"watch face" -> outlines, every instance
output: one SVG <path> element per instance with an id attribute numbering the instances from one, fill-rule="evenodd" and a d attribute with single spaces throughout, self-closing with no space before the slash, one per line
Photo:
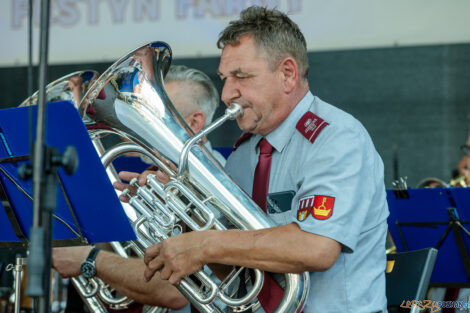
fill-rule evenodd
<path id="1" fill-rule="evenodd" d="M 96 275 L 96 271 L 95 267 L 93 263 L 88 261 L 85 261 L 81 266 L 81 271 L 82 275 L 86 278 L 92 278 Z"/>

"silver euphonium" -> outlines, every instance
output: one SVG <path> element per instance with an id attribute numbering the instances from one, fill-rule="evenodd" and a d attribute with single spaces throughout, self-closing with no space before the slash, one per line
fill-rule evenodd
<path id="1" fill-rule="evenodd" d="M 148 175 L 146 186 L 139 186 L 135 180 L 130 183 L 138 188 L 135 196 L 125 191 L 134 212 L 127 212 L 139 240 L 131 244 L 143 253 L 148 246 L 189 229 L 195 231 L 234 228 L 245 230 L 254 230 L 276 226 L 240 187 L 234 183 L 221 166 L 204 147 L 200 139 L 227 119 L 232 119 L 242 112 L 240 106 L 234 103 L 224 115 L 198 134 L 194 135 L 192 131 L 175 109 L 164 89 L 164 77 L 170 66 L 172 55 L 169 45 L 162 42 L 153 42 L 136 49 L 112 65 L 90 88 L 84 97 L 79 108 L 84 121 L 89 121 L 88 128 L 96 130 L 95 137 L 111 132 L 120 136 L 126 141 L 102 153 L 102 160 L 105 166 L 109 164 L 120 155 L 132 152 L 139 152 L 150 158 L 158 168 L 169 175 L 171 181 L 163 186 L 153 175 Z M 210 272 L 202 271 L 183 278 L 178 288 L 201 312 L 221 312 L 242 311 L 256 301 L 256 297 L 262 286 L 264 275 L 255 269 L 253 287 L 243 296 L 234 296 L 236 282 L 243 279 L 239 273 L 244 270 L 234 267 L 231 274 L 219 284 Z M 307 296 L 309 283 L 308 273 L 301 274 L 284 274 L 285 295 L 275 312 L 300 312 Z"/>
<path id="2" fill-rule="evenodd" d="M 99 279 L 100 278 L 87 279 L 80 275 L 71 279 L 72 283 L 77 290 L 80 296 L 91 312 L 98 313 L 108 313 L 108 307 L 116 310 L 125 309 L 134 301 L 119 294 L 110 286 Z M 46 102 L 65 101 L 71 101 L 77 109 L 84 95 L 99 76 L 98 72 L 91 70 L 83 70 L 66 75 L 50 83 L 46 87 Z M 114 251 L 119 255 L 123 257 L 128 257 L 132 247 L 128 247 L 118 242 L 112 242 L 111 245 Z M 21 103 L 20 106 L 37 105 L 38 101 L 38 92 L 36 92 Z M 94 144 L 99 153 L 103 151 L 101 141 L 94 134 L 90 134 Z M 145 313 L 154 313 L 166 311 L 165 309 L 157 307 L 146 307 Z M 106 169 L 110 178 L 117 177 L 113 169 L 111 165 Z M 131 212 L 133 209 L 125 203 L 122 203 L 127 212 Z M 132 252 L 138 255 L 143 256 L 140 250 Z"/>

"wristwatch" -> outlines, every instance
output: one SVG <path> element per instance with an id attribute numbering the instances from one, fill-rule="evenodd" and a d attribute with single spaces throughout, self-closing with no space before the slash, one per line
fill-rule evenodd
<path id="1" fill-rule="evenodd" d="M 93 247 L 90 252 L 86 260 L 82 263 L 80 268 L 81 270 L 81 274 L 86 278 L 93 278 L 96 274 L 95 260 L 97 255 L 99 251 L 99 249 L 95 247 Z"/>

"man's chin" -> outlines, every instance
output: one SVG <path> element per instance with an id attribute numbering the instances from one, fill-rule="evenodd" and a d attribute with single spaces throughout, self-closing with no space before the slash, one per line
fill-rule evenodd
<path id="1" fill-rule="evenodd" d="M 237 123 L 239 128 L 244 132 L 252 132 L 253 128 L 254 129 L 253 125 L 250 125 L 243 120 L 243 118 L 236 118 Z"/>
<path id="2" fill-rule="evenodd" d="M 254 133 L 254 134 L 258 133 L 261 120 L 261 118 L 254 116 L 251 114 L 245 114 L 236 118 L 237 123 L 240 129 L 244 132 Z"/>

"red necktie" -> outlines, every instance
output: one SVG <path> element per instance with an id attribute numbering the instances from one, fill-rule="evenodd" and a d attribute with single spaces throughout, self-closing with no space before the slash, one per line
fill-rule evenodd
<path id="1" fill-rule="evenodd" d="M 252 198 L 265 213 L 267 209 L 267 202 L 266 198 L 268 193 L 269 180 L 271 163 L 271 155 L 273 148 L 266 139 L 263 138 L 259 143 L 260 153 L 258 162 L 257 166 L 255 170 L 252 194 Z"/>
<path id="2" fill-rule="evenodd" d="M 263 138 L 259 143 L 260 153 L 258 163 L 255 170 L 252 194 L 252 198 L 266 214 L 267 208 L 267 200 L 266 200 L 268 192 L 271 162 L 271 155 L 273 148 L 266 139 Z M 265 281 L 263 287 L 257 297 L 266 313 L 271 313 L 277 308 L 282 298 L 284 292 L 282 288 L 272 279 L 270 275 L 265 275 L 264 279 Z"/>

